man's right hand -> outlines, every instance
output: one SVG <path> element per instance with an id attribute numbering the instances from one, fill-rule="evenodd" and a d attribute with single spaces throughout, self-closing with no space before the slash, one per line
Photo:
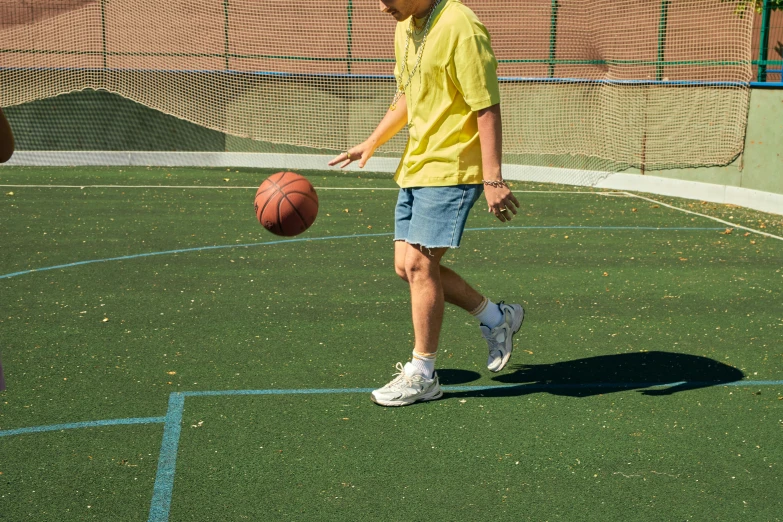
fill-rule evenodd
<path id="1" fill-rule="evenodd" d="M 335 166 L 339 164 L 339 168 L 343 168 L 355 161 L 358 161 L 359 168 L 364 168 L 365 165 L 375 152 L 375 148 L 370 141 L 366 141 L 366 142 L 351 148 L 337 156 L 328 163 L 329 166 Z"/>

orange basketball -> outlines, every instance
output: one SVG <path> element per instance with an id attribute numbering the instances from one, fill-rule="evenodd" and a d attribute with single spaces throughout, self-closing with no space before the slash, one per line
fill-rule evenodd
<path id="1" fill-rule="evenodd" d="M 319 206 L 317 193 L 310 182 L 304 177 L 293 172 L 278 172 L 265 180 L 259 187 L 255 196 L 254 205 L 257 219 L 262 226 L 276 235 L 289 237 L 297 235 L 305 231 L 312 225 L 316 218 Z"/>

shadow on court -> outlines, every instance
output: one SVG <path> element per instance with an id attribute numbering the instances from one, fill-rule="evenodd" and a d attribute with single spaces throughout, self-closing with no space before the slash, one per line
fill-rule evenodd
<path id="1" fill-rule="evenodd" d="M 647 352 L 599 356 L 549 364 L 512 366 L 511 371 L 492 378 L 496 382 L 512 386 L 473 390 L 446 392 L 443 398 L 464 397 L 509 397 L 541 392 L 574 397 L 583 397 L 629 390 L 641 390 L 642 394 L 651 396 L 670 395 L 681 391 L 697 389 L 739 381 L 745 376 L 740 370 L 709 358 L 679 353 L 654 351 Z M 458 370 L 439 370 L 438 374 L 442 384 L 454 385 L 463 384 L 477 379 L 480 375 L 474 372 Z"/>

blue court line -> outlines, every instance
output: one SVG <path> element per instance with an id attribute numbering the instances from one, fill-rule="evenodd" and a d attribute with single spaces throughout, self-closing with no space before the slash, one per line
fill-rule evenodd
<path id="1" fill-rule="evenodd" d="M 375 82 L 397 82 L 393 74 L 306 73 L 296 73 L 280 71 L 241 71 L 234 69 L 166 69 L 103 67 L 33 67 L 1 66 L 0 71 L 45 72 L 53 71 L 58 72 L 133 73 L 142 73 L 192 75 L 238 76 L 298 80 L 367 80 Z M 611 85 L 653 85 L 672 86 L 683 85 L 703 87 L 735 87 L 762 86 L 769 82 L 748 82 L 724 80 L 652 80 L 648 78 L 627 79 L 593 78 L 552 78 L 536 76 L 499 76 L 497 80 L 501 83 L 569 83 Z M 308 56 L 306 57 L 288 57 L 307 61 L 387 64 L 394 63 L 394 58 L 373 58 Z M 548 60 L 543 58 L 538 60 L 526 60 L 502 59 L 497 62 L 501 64 L 516 64 L 521 63 L 567 65 L 572 65 L 571 61 L 582 62 L 582 60 Z M 696 63 L 684 64 L 669 61 L 649 62 L 667 67 L 675 67 L 679 65 L 694 65 L 704 67 L 715 67 L 715 61 L 704 60 Z M 580 65 L 625 65 L 624 60 L 601 60 L 594 63 Z M 110 56 L 127 56 L 127 53 L 114 52 L 106 53 L 99 51 L 80 51 L 84 53 L 99 56 L 106 54 Z M 22 54 L 32 54 L 32 51 L 16 49 L 0 49 L 1 54 L 14 52 Z M 745 66 L 756 61 L 740 60 L 729 64 Z M 262 56 L 259 58 L 286 59 L 282 56 Z M 225 58 L 225 54 L 213 54 L 213 58 Z M 242 56 L 229 54 L 229 58 L 242 58 Z"/>
<path id="2" fill-rule="evenodd" d="M 264 242 L 197 247 L 145 253 L 107 258 L 74 262 L 65 264 L 38 268 L 0 275 L 0 279 L 6 279 L 36 272 L 55 270 L 90 264 L 116 261 L 129 260 L 147 257 L 233 248 L 245 248 L 301 242 L 393 236 L 393 233 L 375 233 L 371 234 L 362 234 L 335 236 L 313 237 L 298 238 Z M 466 232 L 476 231 L 525 230 L 603 230 L 626 231 L 723 231 L 726 227 L 633 227 L 611 226 L 564 226 L 519 226 L 467 228 Z"/>
<path id="3" fill-rule="evenodd" d="M 88 67 L 6 67 L 0 67 L 0 71 L 37 71 L 116 73 L 144 73 L 190 75 L 209 75 L 254 77 L 299 80 L 367 80 L 375 82 L 396 82 L 394 75 L 382 74 L 314 73 L 294 73 L 278 71 L 244 71 L 229 69 L 171 69 Z M 499 83 L 543 83 L 568 84 L 631 85 L 689 86 L 716 87 L 759 87 L 771 82 L 757 82 L 717 80 L 673 80 L 588 78 L 544 77 L 511 77 L 499 76 Z M 394 63 L 394 58 L 320 57 L 288 57 L 309 61 L 387 64 Z M 524 60 L 502 59 L 497 62 L 503 64 L 531 63 L 542 64 L 569 65 L 569 60 Z M 623 60 L 604 60 L 596 63 L 582 64 L 591 65 L 623 64 Z M 683 64 L 663 61 L 650 63 L 671 67 Z M 715 60 L 689 64 L 700 66 L 715 66 Z M 3 54 L 14 51 L 30 54 L 30 51 L 10 50 L 0 50 Z M 747 65 L 748 61 L 736 61 L 730 65 Z M 287 59 L 281 56 L 263 56 L 261 58 Z M 128 54 L 113 52 L 109 56 L 124 56 Z M 214 57 L 225 58 L 225 54 L 215 54 Z M 242 58 L 238 55 L 229 55 L 228 58 Z M 90 54 L 101 55 L 101 51 L 95 51 Z"/>
<path id="4" fill-rule="evenodd" d="M 147 417 L 145 418 L 138 418 L 116 419 L 102 420 L 81 422 L 42 426 L 23 428 L 4 430 L 0 430 L 0 437 L 28 434 L 75 429 L 123 425 L 151 424 L 158 423 L 164 423 L 165 417 Z"/>
<path id="5" fill-rule="evenodd" d="M 33 269 L 2 275 L 0 275 L 0 279 L 4 279 L 36 272 L 68 268 L 78 266 L 89 264 L 115 261 L 128 260 L 147 257 L 212 250 L 235 248 L 254 247 L 290 243 L 336 239 L 356 238 L 361 237 L 386 236 L 393 234 L 391 233 L 380 233 L 378 234 L 369 234 L 338 236 L 331 236 L 311 238 L 300 238 L 265 242 L 241 244 L 207 246 L 137 254 L 101 259 L 81 261 L 60 265 Z"/>
<path id="6" fill-rule="evenodd" d="M 341 389 L 282 389 L 203 391 L 175 392 L 171 394 L 169 402 L 154 489 L 149 515 L 148 522 L 168 522 L 169 518 L 171 501 L 173 493 L 176 459 L 180 437 L 185 398 L 190 397 L 223 396 L 269 396 L 292 395 L 363 393 L 370 393 L 374 388 L 357 388 Z M 444 386 L 443 391 L 447 393 L 473 391 L 486 391 L 508 389 L 522 389 L 536 391 L 575 389 L 634 389 L 687 384 L 695 387 L 708 386 L 752 387 L 761 386 L 783 386 L 783 380 L 775 381 L 738 381 L 726 383 L 704 382 L 608 383 L 582 384 L 527 384 L 468 386 Z"/>
<path id="7" fill-rule="evenodd" d="M 170 395 L 166 416 L 163 436 L 149 515 L 149 521 L 167 521 L 169 517 L 174 481 L 174 475 L 179 444 L 185 396 L 177 391 Z"/>
<path id="8" fill-rule="evenodd" d="M 165 417 L 153 417 L 103 420 L 4 430 L 0 431 L 0 437 L 27 434 L 95 427 L 164 423 L 164 428 L 148 522 L 167 522 L 169 517 L 184 408 L 185 397 L 228 396 L 273 396 L 288 395 L 370 393 L 374 388 L 327 388 L 325 389 L 280 389 L 172 392 L 169 397 L 168 408 Z M 462 392 L 523 389 L 533 391 L 580 389 L 637 389 L 688 384 L 694 387 L 707 386 L 742 387 L 783 386 L 783 380 L 766 380 L 762 381 L 738 381 L 723 383 L 697 381 L 636 383 L 536 384 L 484 385 L 470 386 L 444 386 L 443 390 L 448 393 Z"/>
<path id="9" fill-rule="evenodd" d="M 454 385 L 442 386 L 442 390 L 446 393 L 457 392 L 511 389 L 519 388 L 536 391 L 582 389 L 637 389 L 668 386 L 688 385 L 696 387 L 713 386 L 749 387 L 758 386 L 783 386 L 783 380 L 775 380 L 773 381 L 739 381 L 727 382 L 705 381 L 657 382 L 611 383 L 577 383 L 573 384 L 561 383 L 549 383 L 545 384 L 527 383 L 496 385 L 486 385 L 464 386 Z M 251 390 L 227 390 L 178 392 L 185 397 L 228 396 L 296 395 L 327 394 L 369 393 L 376 388 L 346 388 L 330 389 L 273 389 Z"/>
<path id="10" fill-rule="evenodd" d="M 522 388 L 539 391 L 563 389 L 593 389 L 597 388 L 628 389 L 644 388 L 688 384 L 695 386 L 719 386 L 742 387 L 765 386 L 783 386 L 783 380 L 775 381 L 738 381 L 726 383 L 706 382 L 690 382 L 612 383 L 578 384 L 524 384 L 461 386 L 442 386 L 445 392 L 479 391 L 512 388 Z M 0 437 L 87 428 L 123 425 L 165 424 L 169 430 L 169 424 L 176 421 L 168 415 L 164 417 L 150 417 L 100 420 L 0 430 Z M 174 394 L 182 397 L 182 405 L 178 402 L 174 402 L 174 411 L 183 406 L 185 397 L 228 396 L 335 394 L 370 393 L 375 388 L 339 388 L 335 389 L 285 389 L 237 390 L 174 392 Z M 171 396 L 168 408 L 172 409 Z M 181 417 L 181 410 L 178 415 Z"/>

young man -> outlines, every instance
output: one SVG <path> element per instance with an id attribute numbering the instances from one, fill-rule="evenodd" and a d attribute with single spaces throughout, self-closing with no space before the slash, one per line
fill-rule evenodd
<path id="1" fill-rule="evenodd" d="M 513 349 L 513 336 L 520 328 L 524 314 L 521 304 L 494 304 L 475 290 L 456 273 L 439 263 L 449 248 L 458 248 L 469 211 L 484 190 L 488 210 L 504 223 L 516 214 L 519 203 L 501 178 L 501 125 L 497 66 L 487 30 L 460 0 L 380 0 L 380 9 L 397 20 L 395 43 L 397 92 L 388 111 L 376 129 L 366 141 L 337 156 L 329 164 L 344 167 L 354 161 L 362 168 L 378 148 L 407 125 L 410 138 L 394 179 L 401 187 L 395 212 L 395 271 L 410 287 L 415 344 L 411 363 L 397 365 L 399 372 L 391 382 L 370 394 L 373 401 L 384 406 L 400 406 L 440 398 L 442 394 L 434 367 L 445 302 L 461 307 L 476 317 L 489 348 L 488 370 L 498 372 L 506 365 Z"/>
<path id="2" fill-rule="evenodd" d="M 10 126 L 1 109 L 0 110 L 0 163 L 4 163 L 10 159 L 14 151 L 14 141 Z"/>

